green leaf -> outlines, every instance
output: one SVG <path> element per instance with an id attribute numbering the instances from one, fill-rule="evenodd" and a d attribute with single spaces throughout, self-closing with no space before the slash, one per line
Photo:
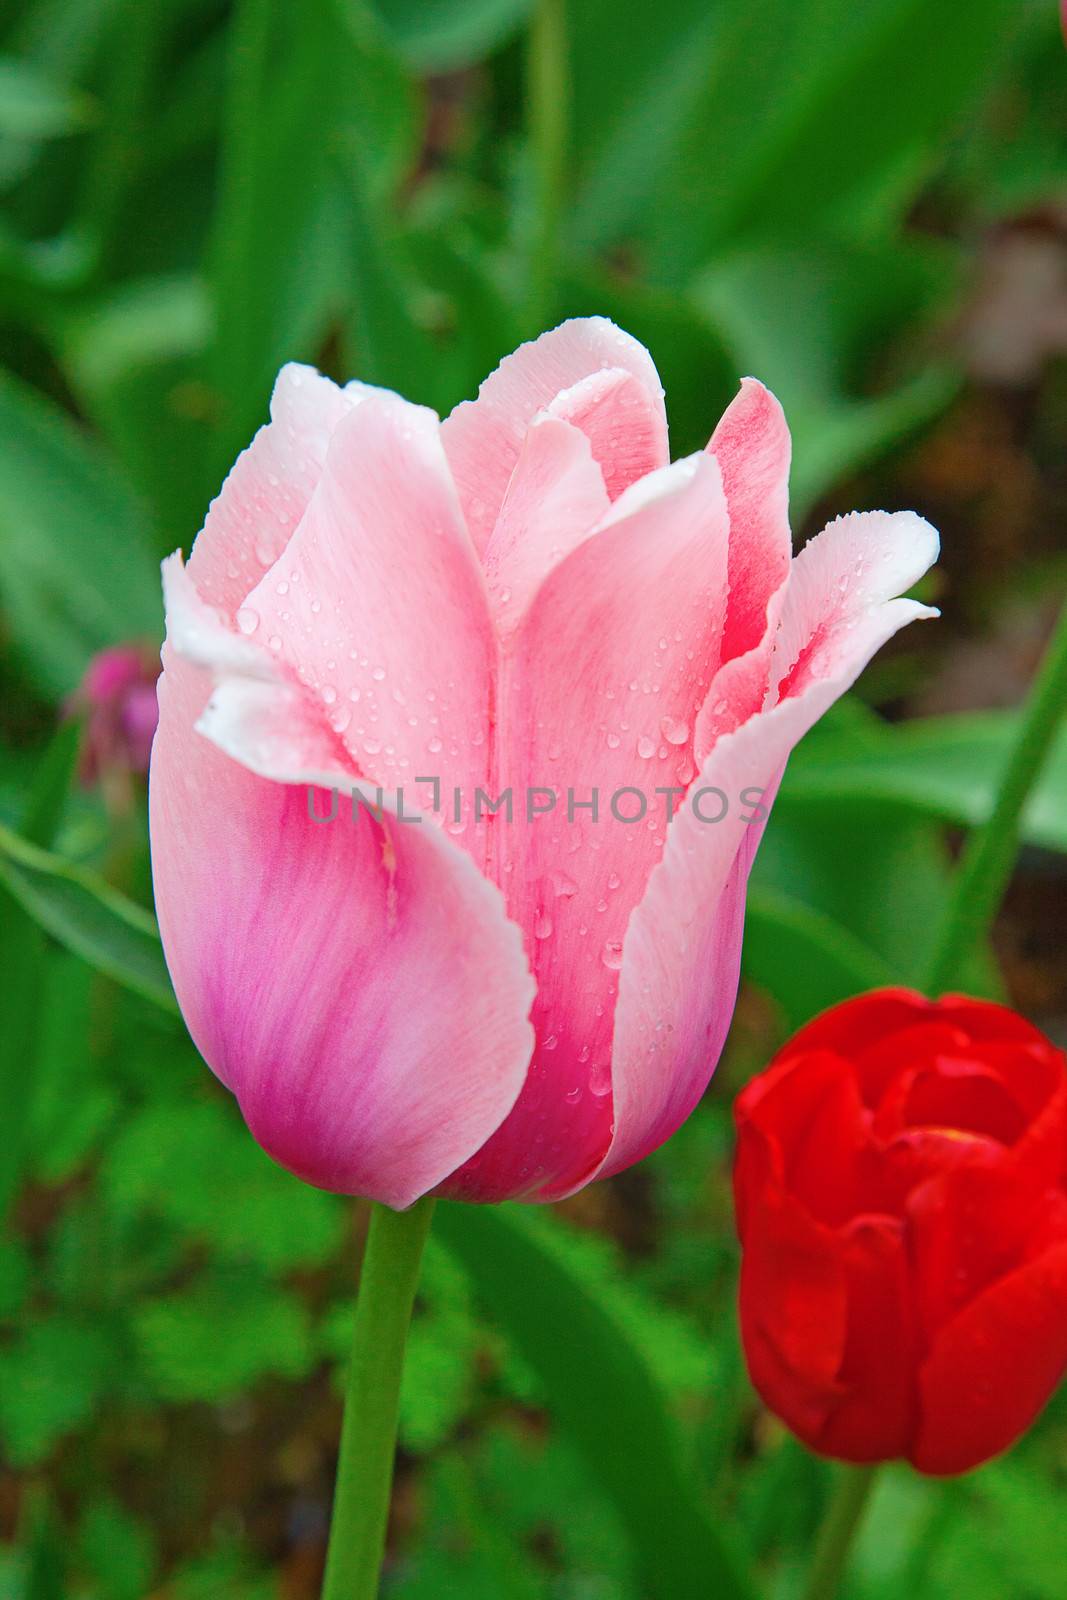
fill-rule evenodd
<path id="1" fill-rule="evenodd" d="M 1000 771 L 1011 743 L 1016 717 L 1014 712 L 993 711 L 917 719 L 891 726 L 879 724 L 860 746 L 855 740 L 817 734 L 802 745 L 792 758 L 782 793 L 790 806 L 848 808 L 863 805 L 886 805 L 970 827 L 983 823 L 991 810 Z M 1062 801 L 1067 788 L 1067 726 L 1061 732 L 1023 813 L 1023 836 L 1028 842 L 1061 852 L 1067 851 L 1067 814 Z"/>
<path id="2" fill-rule="evenodd" d="M 667 1600 L 702 1599 L 711 1591 L 725 1600 L 754 1596 L 753 1586 L 694 1488 L 694 1476 L 685 1466 L 677 1430 L 664 1393 L 626 1329 L 595 1289 L 572 1273 L 550 1227 L 517 1209 L 439 1204 L 435 1232 L 461 1260 L 486 1307 L 542 1381 L 554 1415 L 582 1453 L 589 1469 L 616 1505 L 629 1532 L 648 1592 Z"/>
<path id="3" fill-rule="evenodd" d="M 112 1600 L 141 1600 L 150 1592 L 156 1564 L 155 1543 L 150 1529 L 111 1497 L 94 1498 L 85 1506 L 79 1522 L 77 1543 L 80 1560 L 92 1575 L 101 1594 Z"/>
<path id="4" fill-rule="evenodd" d="M 992 83 L 1017 30 L 1017 0 L 973 0 L 964 19 L 952 8 L 933 6 L 922 0 L 781 0 L 728 0 L 720 8 L 713 52 L 685 131 L 663 169 L 649 220 L 658 270 L 674 281 L 683 280 L 729 241 L 759 237 L 800 238 L 825 226 L 852 237 L 884 231 L 902 215 L 964 116 Z"/>
<path id="5" fill-rule="evenodd" d="M 160 589 L 151 536 L 136 500 L 74 424 L 57 408 L 10 375 L 0 373 L 0 589 L 15 640 L 40 690 L 57 697 L 73 689 L 91 653 L 132 636 L 158 637 L 161 630 Z"/>
<path id="6" fill-rule="evenodd" d="M 154 918 L 91 872 L 22 841 L 8 829 L 0 826 L 0 882 L 40 927 L 88 963 L 168 1011 L 177 1011 Z"/>
<path id="7" fill-rule="evenodd" d="M 35 1080 L 31 1085 L 23 1073 L 23 1091 L 27 1099 L 26 1157 L 37 1183 L 58 1184 L 71 1177 L 111 1124 L 120 1102 L 119 1088 L 104 1069 L 93 1047 L 94 973 L 88 965 L 64 950 L 48 949 L 39 1017 Z"/>
<path id="8" fill-rule="evenodd" d="M 211 308 L 204 281 L 189 274 L 135 280 L 79 302 L 57 321 L 57 342 L 64 373 L 85 412 L 102 433 L 131 481 L 152 507 L 161 533 L 161 549 L 188 548 L 216 486 L 208 474 L 208 446 L 213 415 L 210 393 L 202 379 L 202 361 L 211 337 Z"/>
<path id="9" fill-rule="evenodd" d="M 374 7 L 408 64 L 420 72 L 444 72 L 473 63 L 502 45 L 518 31 L 530 12 L 534 0 L 374 0 Z"/>
<path id="10" fill-rule="evenodd" d="M 588 252 L 632 231 L 639 231 L 688 119 L 694 114 L 709 73 L 713 40 L 722 27 L 723 5 L 709 6 L 706 0 L 674 0 L 668 5 L 628 7 L 625 26 L 620 26 L 616 0 L 584 0 L 568 8 L 573 85 L 571 146 L 575 163 L 574 196 L 568 227 L 575 251 Z"/>
<path id="11" fill-rule="evenodd" d="M 113 1352 L 106 1333 L 94 1323 L 56 1313 L 31 1322 L 20 1336 L 0 1349 L 0 1430 L 8 1459 L 17 1467 L 33 1466 L 44 1460 L 61 1437 L 85 1424 L 94 1412 L 112 1372 Z"/>
<path id="12" fill-rule="evenodd" d="M 82 733 L 81 719 L 70 715 L 57 728 L 38 763 L 26 800 L 19 835 L 29 843 L 47 850 L 56 838 L 66 805 L 77 761 Z"/>
<path id="13" fill-rule="evenodd" d="M 150 1218 L 178 1228 L 193 1243 L 208 1245 L 216 1255 L 275 1271 L 322 1264 L 336 1252 L 344 1232 L 346 1207 L 338 1197 L 299 1183 L 269 1159 L 249 1135 L 233 1105 L 216 1099 L 177 1105 L 167 1100 L 148 1106 L 130 1119 L 107 1153 L 101 1182 L 109 1204 L 118 1212 Z M 219 1206 L 219 1180 L 225 1181 L 227 1203 Z"/>
<path id="14" fill-rule="evenodd" d="M 830 916 L 783 893 L 755 889 L 747 897 L 742 967 L 747 977 L 767 990 L 781 1006 L 791 1030 L 796 1028 L 823 1009 L 861 991 L 894 983 L 898 976 L 888 962 Z"/>
<path id="15" fill-rule="evenodd" d="M 3 56 L 0 60 L 0 137 L 35 142 L 67 135 L 83 127 L 89 119 L 92 107 L 85 97 L 46 77 L 25 61 Z"/>
<path id="16" fill-rule="evenodd" d="M 0 1022 L 0 1125 L 6 1130 L 0 1149 L 0 1220 L 15 1196 L 26 1155 L 26 1141 L 38 1107 L 40 1063 L 47 1029 L 44 1011 L 48 973 L 45 942 L 39 927 L 0 877 Z M 79 725 L 73 720 L 58 728 L 39 763 L 23 807 L 21 836 L 31 844 L 51 844 L 63 813 L 78 749 Z"/>
<path id="17" fill-rule="evenodd" d="M 749 893 L 757 903 L 764 892 L 804 905 L 845 932 L 873 955 L 882 972 L 881 981 L 921 983 L 946 898 L 950 863 L 939 828 L 928 819 L 883 806 L 793 804 L 784 783 L 753 870 Z M 979 994 L 997 995 L 996 970 L 983 951 L 968 970 L 966 987 Z M 797 1008 L 804 1004 L 801 990 L 789 991 Z M 812 983 L 819 989 L 820 978 L 813 973 Z"/>
<path id="18" fill-rule="evenodd" d="M 866 367 L 871 351 L 896 339 L 943 304 L 956 279 L 956 258 L 939 247 L 924 244 L 849 246 L 816 237 L 795 248 L 752 251 L 725 256 L 695 284 L 694 299 L 732 352 L 739 370 L 756 374 L 772 388 L 784 406 L 793 437 L 791 500 L 795 519 L 842 474 L 871 459 L 918 427 L 949 402 L 958 381 L 948 370 L 926 365 L 882 393 L 865 393 Z"/>
<path id="19" fill-rule="evenodd" d="M 31 1109 L 34 1073 L 40 1042 L 40 1025 L 45 976 L 45 942 L 37 925 L 5 886 L 0 875 L 0 1016 L 0 1124 L 5 1130 L 0 1146 L 0 1219 L 5 1216 L 19 1184 L 24 1157 L 25 1132 Z"/>
<path id="20" fill-rule="evenodd" d="M 134 1312 L 132 1322 L 136 1346 L 150 1382 L 162 1399 L 178 1402 L 200 1400 L 218 1403 L 236 1396 L 270 1373 L 295 1380 L 306 1375 L 313 1358 L 306 1311 L 296 1296 L 251 1274 L 213 1272 L 190 1287 L 145 1303 Z"/>
<path id="21" fill-rule="evenodd" d="M 221 471 L 263 417 L 273 377 L 284 360 L 313 357 L 331 319 L 346 297 L 348 223 L 344 167 L 355 137 L 375 202 L 390 189 L 411 151 L 414 130 L 413 97 L 403 70 L 363 0 L 330 0 L 298 11 L 279 0 L 240 0 L 232 27 L 230 71 L 222 152 L 222 178 L 212 257 L 216 335 L 211 368 L 222 406 L 217 455 Z"/>

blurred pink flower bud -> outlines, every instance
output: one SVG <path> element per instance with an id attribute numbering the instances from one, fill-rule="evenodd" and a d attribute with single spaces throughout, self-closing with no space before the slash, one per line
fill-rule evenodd
<path id="1" fill-rule="evenodd" d="M 84 717 L 85 731 L 79 772 L 84 783 L 93 784 L 109 776 L 147 773 L 152 742 L 158 720 L 156 685 L 160 670 L 159 655 L 148 646 L 130 643 L 102 649 L 91 659 L 79 685 L 68 701 L 67 712 Z"/>

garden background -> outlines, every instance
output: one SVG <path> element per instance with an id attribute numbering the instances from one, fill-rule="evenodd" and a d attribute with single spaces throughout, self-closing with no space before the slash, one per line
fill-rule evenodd
<path id="1" fill-rule="evenodd" d="M 301 1186 L 260 1153 L 182 1030 L 152 927 L 143 778 L 116 770 L 74 773 L 82 722 L 62 716 L 93 651 L 132 638 L 159 649 L 159 558 L 190 543 L 229 463 L 263 419 L 279 363 L 296 357 L 448 410 L 519 341 L 573 313 L 606 312 L 648 345 L 664 380 L 675 456 L 701 447 L 744 372 L 775 389 L 794 429 L 793 522 L 798 541 L 843 509 L 914 507 L 943 531 L 943 561 L 922 591 L 944 614 L 891 645 L 794 757 L 752 879 L 741 998 L 727 1053 L 703 1105 L 653 1159 L 548 1211 L 439 1206 L 409 1352 L 386 1591 L 393 1600 L 674 1600 L 733 1593 L 735 1557 L 748 1554 L 774 1597 L 792 1595 L 832 1476 L 759 1407 L 736 1343 L 730 1173 L 732 1096 L 796 1024 L 835 999 L 885 981 L 917 982 L 935 936 L 959 840 L 983 816 L 1067 574 L 1067 195 L 1063 119 L 1067 63 L 1053 0 L 632 0 L 236 0 L 22 0 L 0 19 L 0 686 L 0 1597 L 16 1600 L 313 1600 L 321 1574 L 363 1214 L 348 1202 Z M 895 1468 L 881 1478 L 845 1592 L 853 1600 L 1060 1600 L 1067 1563 L 1067 1395 L 1007 1457 L 958 1482 L 928 1483 Z M 975 954 L 968 987 L 1010 1000 L 1067 1045 L 1067 735 L 1026 810 L 1024 847 L 990 947 Z"/>

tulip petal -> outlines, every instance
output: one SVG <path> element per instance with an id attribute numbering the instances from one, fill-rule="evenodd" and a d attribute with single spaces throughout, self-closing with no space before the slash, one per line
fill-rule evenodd
<path id="1" fill-rule="evenodd" d="M 547 415 L 567 421 L 587 436 L 594 460 L 599 463 L 609 499 L 614 502 L 629 485 L 666 464 L 669 458 L 663 397 L 658 387 L 649 387 L 644 378 L 620 367 L 596 372 L 558 394 L 547 408 Z"/>
<path id="2" fill-rule="evenodd" d="M 774 647 L 768 704 L 799 694 L 809 682 L 828 677 L 866 650 L 864 634 L 881 630 L 883 604 L 896 607 L 901 622 L 938 613 L 913 601 L 888 599 L 912 587 L 938 558 L 939 537 L 930 524 L 913 512 L 888 513 L 875 511 L 840 516 L 809 542 L 793 561 L 780 628 Z"/>
<path id="3" fill-rule="evenodd" d="M 715 430 L 707 448 L 720 465 L 730 520 L 729 595 L 722 653 L 723 665 L 713 682 L 698 719 L 695 757 L 701 765 L 718 737 L 736 727 L 761 708 L 767 684 L 768 666 L 784 599 L 791 558 L 791 538 L 788 516 L 788 479 L 792 443 L 782 410 L 774 395 L 754 379 L 746 378 Z"/>
<path id="4" fill-rule="evenodd" d="M 534 1017 L 540 1041 L 527 1084 L 512 1116 L 450 1191 L 485 1200 L 512 1194 L 517 1171 L 522 1189 L 543 1199 L 581 1182 L 604 1155 L 611 1129 L 610 1068 L 611 1022 L 627 918 L 662 848 L 670 800 L 660 785 L 680 796 L 692 770 L 692 725 L 720 649 L 727 559 L 727 520 L 718 467 L 710 457 L 698 454 L 627 489 L 599 529 L 548 575 L 504 657 L 497 732 L 496 795 L 510 785 L 520 805 L 513 825 L 491 824 L 490 872 L 505 888 L 511 917 L 528 932 L 528 954 L 539 984 Z M 521 806 L 529 786 L 544 786 L 544 814 L 527 821 Z M 593 789 L 600 795 L 597 821 L 589 809 Z"/>
<path id="5" fill-rule="evenodd" d="M 270 661 L 251 673 L 248 657 L 215 656 L 221 682 L 177 653 L 173 635 L 166 646 L 150 786 L 155 894 L 165 951 L 184 1016 L 201 1054 L 237 1097 L 252 1132 L 271 1155 L 309 1182 L 404 1207 L 435 1186 L 482 1145 L 510 1109 L 525 1078 L 534 1037 L 527 1016 L 534 993 L 519 931 L 507 918 L 500 893 L 442 830 L 428 823 L 404 823 L 386 807 L 378 819 L 339 801 L 334 822 L 314 821 L 307 785 L 359 782 L 339 740 L 315 716 L 299 686 L 272 678 Z M 332 800 L 322 792 L 312 798 L 314 817 L 329 818 Z M 202 651 L 213 624 L 209 613 L 199 622 Z"/>
<path id="6" fill-rule="evenodd" d="M 804 665 L 783 687 L 790 697 L 718 740 L 671 826 L 665 851 L 627 928 L 615 1021 L 613 1080 L 615 1127 L 612 1145 L 597 1176 L 607 1176 L 640 1159 L 670 1136 L 695 1106 L 715 1067 L 731 1020 L 739 971 L 745 888 L 762 830 L 762 820 L 754 820 L 753 797 L 769 805 L 792 747 L 856 678 L 876 650 L 906 622 L 932 613 L 915 602 L 890 598 L 895 583 L 916 581 L 918 562 L 936 555 L 936 537 L 922 520 L 907 514 L 900 518 L 861 519 L 862 526 L 836 535 L 804 563 L 797 596 L 791 575 L 781 631 L 788 638 L 787 662 Z M 855 566 L 857 544 L 870 578 L 855 590 L 844 618 L 816 584 L 833 585 L 838 607 L 849 597 L 835 583 L 838 562 Z M 703 789 L 724 794 L 729 806 L 721 821 L 701 822 L 693 800 Z M 716 818 L 722 805 L 709 800 L 700 809 Z M 873 546 L 879 536 L 890 548 L 880 554 Z M 809 638 L 800 633 L 803 620 L 813 628 Z"/>
<path id="7" fill-rule="evenodd" d="M 309 366 L 290 362 L 280 370 L 271 399 L 271 421 L 261 429 L 236 462 L 211 507 L 189 558 L 189 574 L 200 593 L 232 620 L 250 590 L 284 550 L 309 503 L 323 469 L 332 432 L 344 415 L 370 391 L 363 384 L 340 388 Z"/>
<path id="8" fill-rule="evenodd" d="M 1067 1367 L 1067 1244 L 1060 1243 L 989 1286 L 942 1330 L 920 1372 L 921 1424 L 910 1458 L 917 1470 L 936 1475 L 962 1473 L 1008 1447 L 1033 1420 L 1050 1397 Z"/>
<path id="9" fill-rule="evenodd" d="M 837 1379 L 841 1394 L 812 1443 L 818 1451 L 854 1462 L 876 1462 L 904 1454 L 914 1434 L 917 1414 L 915 1367 L 917 1337 L 910 1309 L 908 1256 L 905 1230 L 899 1221 L 876 1215 L 861 1215 L 840 1233 L 839 1251 L 847 1283 L 847 1332 Z"/>
<path id="10" fill-rule="evenodd" d="M 584 433 L 569 423 L 546 415 L 534 421 L 528 431 L 484 558 L 490 600 L 499 633 L 505 637 L 513 633 L 546 574 L 587 537 L 610 509 L 603 477 Z"/>
<path id="11" fill-rule="evenodd" d="M 377 390 L 341 420 L 334 432 L 321 480 L 282 558 L 249 595 L 238 617 L 319 700 L 324 715 L 361 771 L 383 785 L 411 784 L 416 776 L 437 777 L 445 789 L 460 783 L 468 793 L 485 779 L 491 679 L 496 650 L 484 577 L 467 535 L 442 447 L 435 413 Z"/>
<path id="12" fill-rule="evenodd" d="M 739 1288 L 739 1314 L 747 1366 L 754 1385 L 766 1402 L 799 1435 L 809 1441 L 818 1436 L 841 1395 L 838 1379 L 847 1333 L 847 1285 L 838 1236 L 824 1224 L 818 1222 L 781 1186 L 781 1149 L 760 1125 L 739 1115 L 735 1186 L 742 1255 Z"/>
<path id="13" fill-rule="evenodd" d="M 605 432 L 598 406 L 579 405 L 571 419 L 581 426 L 580 416 L 588 416 L 594 453 L 610 444 L 604 456 L 596 457 L 612 474 L 615 493 L 625 486 L 612 468 L 613 459 L 630 460 L 636 472 L 645 450 L 621 444 L 631 425 L 652 453 L 642 471 L 664 465 L 668 460 L 666 424 L 661 385 L 650 355 L 640 344 L 604 317 L 574 318 L 515 351 L 482 383 L 476 400 L 460 403 L 442 425 L 442 437 L 470 532 L 479 554 L 487 548 L 525 434 L 534 417 L 565 391 L 606 369 L 628 371 L 637 381 L 646 397 L 641 407 L 629 408 L 610 402 L 619 419 L 615 437 Z"/>

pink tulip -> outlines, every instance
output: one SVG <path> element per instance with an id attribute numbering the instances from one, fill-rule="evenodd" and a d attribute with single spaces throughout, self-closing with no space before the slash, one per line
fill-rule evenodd
<path id="1" fill-rule="evenodd" d="M 768 806 L 791 748 L 902 624 L 932 612 L 898 595 L 936 558 L 936 533 L 915 514 L 858 513 L 836 520 L 792 561 L 787 513 L 788 434 L 778 402 L 756 381 L 746 379 L 703 453 L 670 464 L 661 386 L 648 352 L 605 319 L 573 320 L 516 351 L 447 421 L 382 389 L 335 385 L 304 366 L 281 371 L 266 425 L 232 470 L 185 567 L 177 554 L 164 565 L 168 629 L 151 779 L 151 820 L 157 905 L 171 976 L 193 1038 L 269 1154 L 311 1183 L 405 1207 L 428 1191 L 473 1200 L 553 1200 L 630 1165 L 663 1142 L 691 1112 L 716 1066 L 736 997 L 746 882 Z M 511 788 L 515 814 L 483 807 Z M 347 804 L 354 784 L 381 812 Z"/>

